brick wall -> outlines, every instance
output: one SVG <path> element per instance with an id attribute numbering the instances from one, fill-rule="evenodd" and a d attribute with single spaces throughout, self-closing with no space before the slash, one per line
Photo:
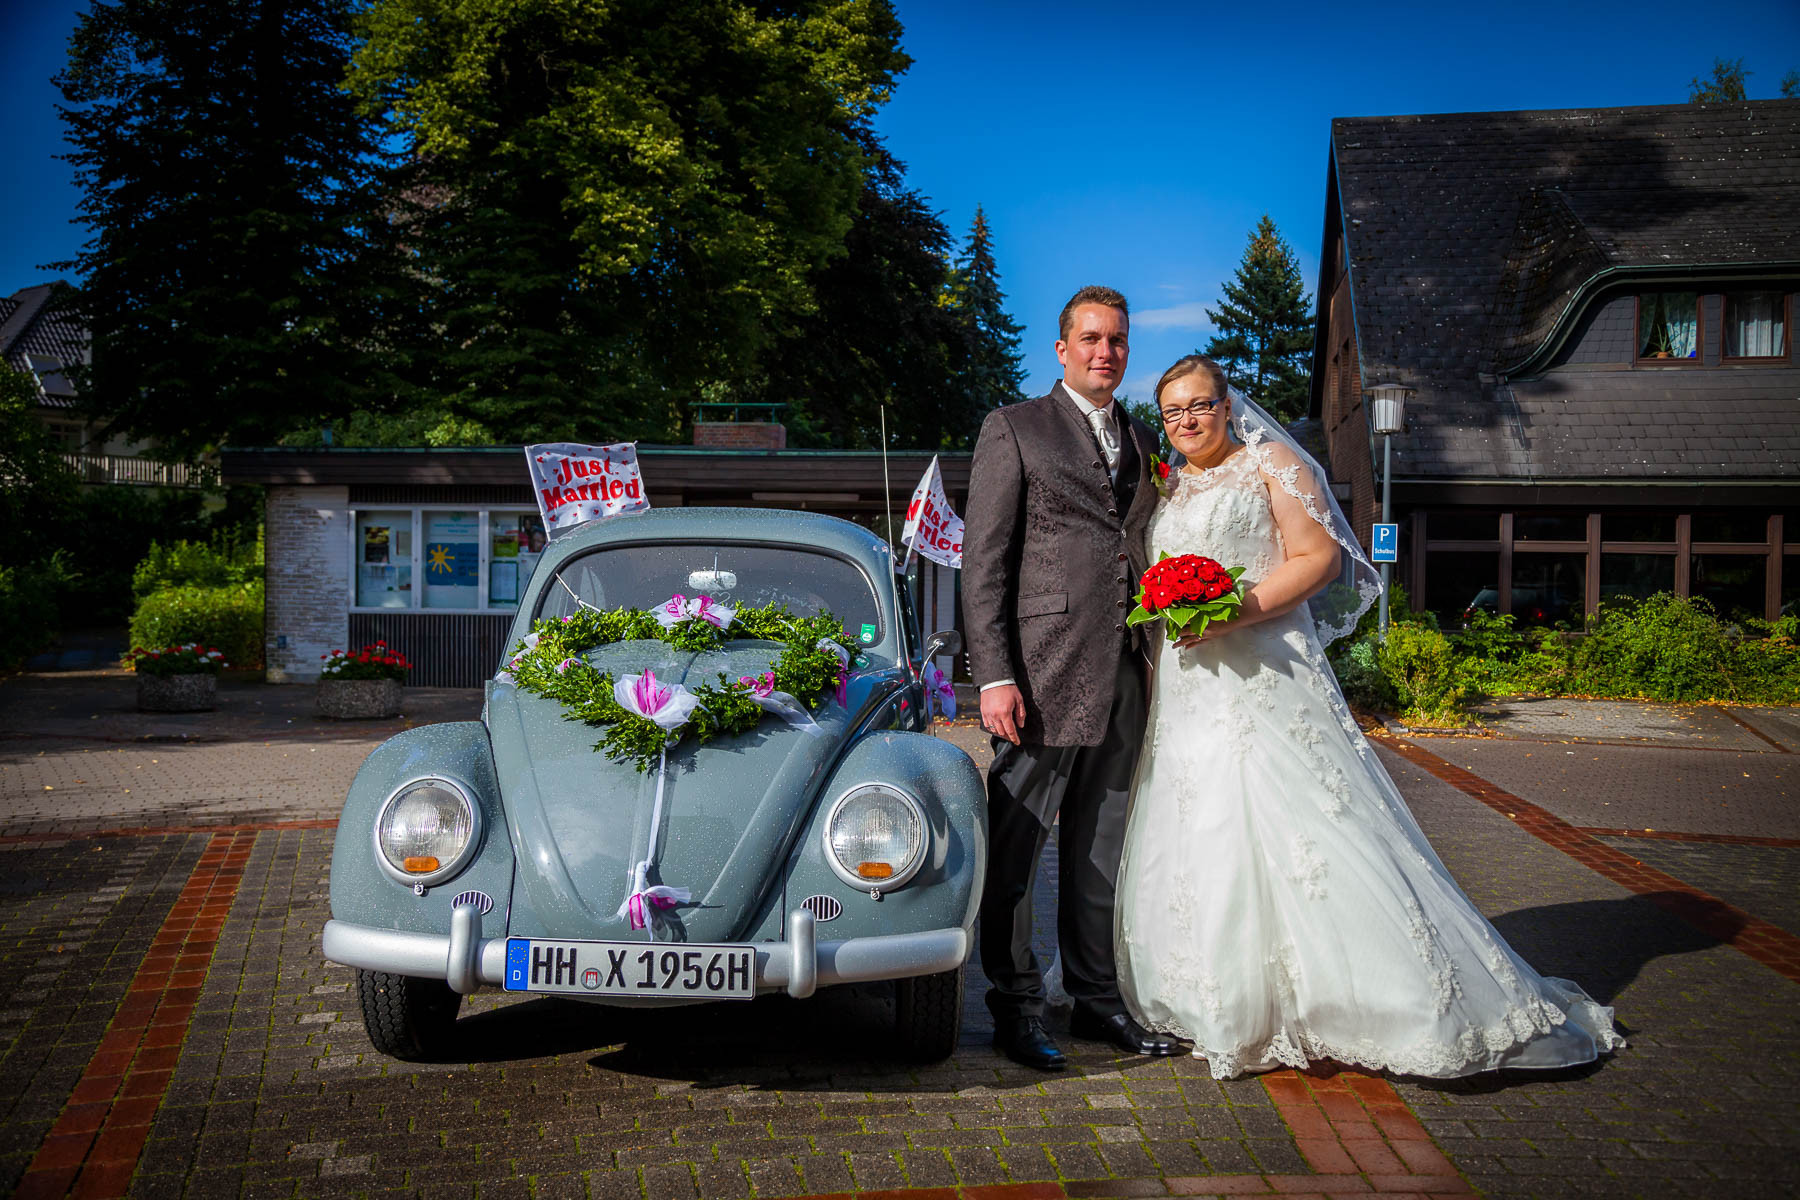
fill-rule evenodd
<path id="1" fill-rule="evenodd" d="M 696 422 L 693 428 L 693 444 L 697 446 L 728 449 L 747 449 L 780 450 L 786 448 L 786 432 L 783 424 L 767 422 Z"/>
<path id="2" fill-rule="evenodd" d="M 344 646 L 348 628 L 348 591 L 344 573 L 349 536 L 348 489 L 340 487 L 270 487 L 266 502 L 266 560 L 265 647 L 266 676 L 270 682 L 312 682 L 318 679 L 321 655 Z"/>

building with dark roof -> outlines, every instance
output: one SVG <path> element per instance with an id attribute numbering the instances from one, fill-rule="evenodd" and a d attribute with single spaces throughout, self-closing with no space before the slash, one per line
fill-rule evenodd
<path id="1" fill-rule="evenodd" d="M 81 323 L 57 305 L 58 298 L 66 293 L 66 285 L 58 282 L 23 288 L 9 297 L 0 297 L 0 355 L 10 367 L 33 376 L 38 385 L 41 416 L 68 450 L 78 450 L 84 443 L 87 429 L 76 412 L 76 389 L 68 374 L 70 369 L 88 362 L 88 339 Z"/>
<path id="2" fill-rule="evenodd" d="M 1404 432 L 1393 437 L 1392 497 L 1402 540 L 1398 573 L 1416 605 L 1454 621 L 1472 605 L 1512 612 L 1525 621 L 1580 620 L 1607 597 L 1665 590 L 1708 598 L 1722 613 L 1773 617 L 1800 599 L 1800 365 L 1791 331 L 1800 276 L 1800 100 L 1639 108 L 1344 118 L 1332 122 L 1310 414 L 1324 424 L 1332 470 L 1362 537 L 1378 517 L 1382 439 L 1372 432 L 1368 389 L 1387 382 L 1412 387 Z"/>

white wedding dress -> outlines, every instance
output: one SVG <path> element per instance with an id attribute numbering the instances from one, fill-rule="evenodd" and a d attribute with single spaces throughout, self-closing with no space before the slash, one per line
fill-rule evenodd
<path id="1" fill-rule="evenodd" d="M 1227 632 L 1186 651 L 1160 641 L 1146 743 L 1138 769 L 1118 885 L 1116 945 L 1121 994 L 1144 1025 L 1190 1038 L 1217 1078 L 1321 1059 L 1419 1076 L 1450 1077 L 1503 1067 L 1556 1067 L 1587 1062 L 1624 1041 L 1613 1031 L 1612 1014 L 1571 982 L 1539 976 L 1476 910 L 1439 860 L 1351 716 L 1305 605 L 1282 617 Z M 1244 582 L 1252 585 L 1283 561 L 1283 549 L 1258 457 L 1243 449 L 1199 476 L 1180 473 L 1149 525 L 1150 555 L 1196 553 L 1245 569 Z"/>

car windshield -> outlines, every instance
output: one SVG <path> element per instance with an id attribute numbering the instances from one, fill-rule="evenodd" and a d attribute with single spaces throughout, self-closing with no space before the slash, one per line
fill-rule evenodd
<path id="1" fill-rule="evenodd" d="M 604 547 L 564 563 L 540 599 L 538 619 L 571 615 L 581 604 L 604 610 L 624 607 L 649 610 L 680 594 L 691 597 L 705 595 L 732 607 L 756 607 L 779 602 L 796 616 L 815 616 L 826 611 L 842 622 L 851 637 L 868 646 L 883 639 L 886 627 L 872 584 L 861 570 L 843 557 L 797 547 L 724 543 L 664 544 L 635 543 Z"/>

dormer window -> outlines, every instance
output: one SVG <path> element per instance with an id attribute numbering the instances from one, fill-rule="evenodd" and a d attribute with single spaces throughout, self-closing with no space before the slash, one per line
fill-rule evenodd
<path id="1" fill-rule="evenodd" d="M 1723 305 L 1723 355 L 1726 360 L 1739 359 L 1784 360 L 1788 357 L 1787 322 L 1787 298 L 1784 293 L 1768 291 L 1725 293 Z"/>
<path id="2" fill-rule="evenodd" d="M 1700 333 L 1698 293 L 1689 291 L 1643 293 L 1637 297 L 1637 356 L 1640 361 L 1698 361 L 1701 342 Z"/>

